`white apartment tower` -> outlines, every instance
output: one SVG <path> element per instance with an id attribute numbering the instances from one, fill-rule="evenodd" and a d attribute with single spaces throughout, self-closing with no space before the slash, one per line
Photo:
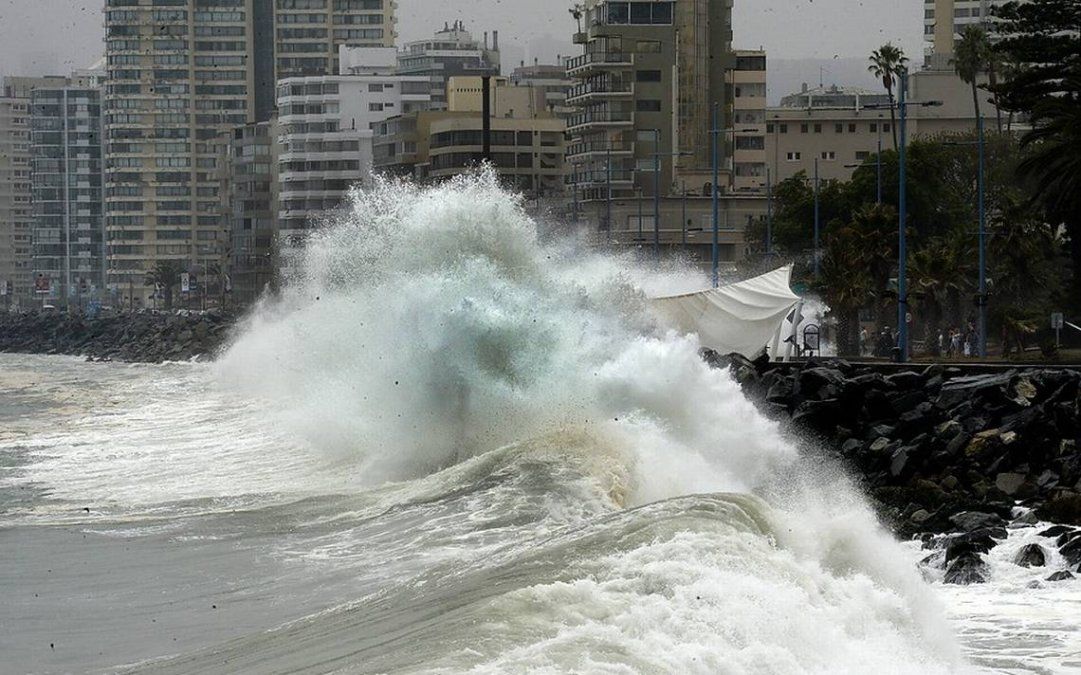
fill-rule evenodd
<path id="1" fill-rule="evenodd" d="M 430 80 L 425 76 L 405 76 L 396 73 L 396 51 L 392 48 L 342 48 L 341 68 L 351 74 L 290 78 L 279 81 L 277 97 L 279 132 L 279 226 L 285 239 L 300 237 L 320 215 L 341 205 L 352 185 L 370 180 L 373 160 L 373 125 L 394 116 L 427 109 L 430 103 Z"/>
<path id="2" fill-rule="evenodd" d="M 228 245 L 220 212 L 217 138 L 239 126 L 269 120 L 273 107 L 277 77 L 336 72 L 339 45 L 390 46 L 394 40 L 394 3 L 390 0 L 106 0 L 107 76 L 104 103 L 108 284 L 116 291 L 141 290 L 139 297 L 146 298 L 145 274 L 159 261 L 171 260 L 184 267 L 201 268 L 224 257 Z"/>

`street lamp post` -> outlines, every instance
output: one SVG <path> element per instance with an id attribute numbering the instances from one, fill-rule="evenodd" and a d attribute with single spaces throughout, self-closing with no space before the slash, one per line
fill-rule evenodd
<path id="1" fill-rule="evenodd" d="M 660 156 L 661 134 L 660 129 L 651 129 L 654 136 L 654 243 L 654 257 L 656 262 L 660 263 L 660 179 L 661 171 Z"/>
<path id="2" fill-rule="evenodd" d="M 883 202 L 883 178 L 882 155 L 882 123 L 881 119 L 877 125 L 877 152 L 876 159 L 877 181 L 877 198 L 876 203 L 880 206 Z"/>
<path id="3" fill-rule="evenodd" d="M 907 136 L 907 114 L 908 106 L 937 107 L 942 105 L 942 101 L 908 101 L 908 73 L 907 69 L 903 69 L 898 73 L 899 105 L 899 192 L 898 209 L 899 213 L 898 240 L 899 244 L 898 257 L 898 361 L 907 362 L 909 354 L 907 275 L 907 241 L 906 232 L 907 210 L 907 177 L 906 172 Z M 866 109 L 881 109 L 890 107 L 883 105 L 871 105 Z"/>
<path id="4" fill-rule="evenodd" d="M 907 145 L 907 100 L 908 74 L 907 70 L 902 70 L 899 77 L 899 137 L 899 199 L 898 302 L 898 345 L 900 362 L 908 362 L 908 307 L 907 284 L 907 241 L 906 232 L 907 210 L 906 159 Z"/>
<path id="5" fill-rule="evenodd" d="M 819 167 L 819 158 L 816 157 L 814 163 L 814 248 L 813 252 L 814 260 L 814 276 L 817 281 L 820 276 L 820 262 L 819 257 L 820 235 L 820 190 Z"/>
<path id="6" fill-rule="evenodd" d="M 606 197 L 606 210 L 607 236 L 610 242 L 612 229 L 612 155 L 611 140 L 608 141 L 606 155 L 606 176 L 607 180 Z"/>
<path id="7" fill-rule="evenodd" d="M 686 183 L 685 179 L 682 183 L 682 204 L 681 219 L 682 241 L 684 251 L 687 243 L 687 196 Z"/>
<path id="8" fill-rule="evenodd" d="M 977 113 L 978 142 L 978 217 L 979 279 L 979 313 L 978 317 L 979 345 L 979 351 L 981 358 L 987 358 L 987 303 L 986 246 L 985 168 L 985 127 L 982 113 Z"/>
<path id="9" fill-rule="evenodd" d="M 715 102 L 713 108 L 713 120 L 711 133 L 712 137 L 712 158 L 713 180 L 711 188 L 712 192 L 712 283 L 714 288 L 719 287 L 719 159 L 719 134 L 723 132 L 719 127 L 719 104 Z"/>
<path id="10" fill-rule="evenodd" d="M 772 263 L 772 240 L 773 218 L 772 185 L 772 179 L 771 170 L 767 165 L 766 174 L 767 208 L 766 253 L 768 262 Z"/>

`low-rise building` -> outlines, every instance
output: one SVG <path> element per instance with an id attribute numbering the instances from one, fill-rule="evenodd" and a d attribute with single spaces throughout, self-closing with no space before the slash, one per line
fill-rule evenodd
<path id="1" fill-rule="evenodd" d="M 799 92 L 785 97 L 780 105 L 766 109 L 766 155 L 774 181 L 781 181 L 803 172 L 809 177 L 814 175 L 816 161 L 820 180 L 849 180 L 857 167 L 874 158 L 880 149 L 893 150 L 897 114 L 891 119 L 889 97 L 885 91 L 871 91 L 855 87 L 840 87 L 833 85 Z M 976 116 L 969 87 L 951 70 L 926 69 L 910 74 L 908 100 L 912 102 L 936 103 L 932 106 L 909 106 L 908 111 L 907 140 L 973 131 L 976 126 Z M 981 115 L 992 120 L 996 112 L 990 102 L 981 100 Z"/>
<path id="2" fill-rule="evenodd" d="M 448 110 L 420 112 L 394 117 L 378 124 L 376 128 L 375 165 L 378 170 L 423 181 L 444 179 L 461 173 L 483 162 L 483 90 L 481 77 L 451 78 L 448 87 Z M 544 90 L 536 88 L 511 86 L 504 80 L 493 77 L 491 101 L 491 162 L 510 186 L 533 198 L 555 197 L 564 195 L 565 122 L 547 109 Z"/>
<path id="3" fill-rule="evenodd" d="M 489 45 L 488 32 L 484 34 L 483 42 L 476 40 L 461 21 L 456 21 L 452 24 L 447 24 L 431 38 L 407 43 L 398 55 L 398 73 L 404 76 L 417 76 L 426 78 L 430 86 L 430 109 L 435 110 L 446 110 L 448 105 L 446 86 L 450 78 L 461 76 L 499 76 L 501 72 L 498 31 L 492 32 L 492 41 Z"/>
<path id="4" fill-rule="evenodd" d="M 531 66 L 526 66 L 524 62 L 513 71 L 509 79 L 510 83 L 516 86 L 538 88 L 544 92 L 546 107 L 558 117 L 566 119 L 574 112 L 574 108 L 567 104 L 568 94 L 575 82 L 567 76 L 565 64 L 551 65 L 541 64 L 536 62 Z"/>

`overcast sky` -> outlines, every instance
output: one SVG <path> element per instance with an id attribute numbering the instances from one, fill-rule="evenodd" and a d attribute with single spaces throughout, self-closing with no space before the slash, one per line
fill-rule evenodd
<path id="1" fill-rule="evenodd" d="M 919 0 L 735 0 L 736 47 L 766 48 L 773 59 L 862 57 L 889 39 L 903 46 L 915 63 L 921 60 L 923 3 Z M 0 74 L 64 73 L 74 68 L 89 65 L 101 57 L 103 25 L 101 10 L 104 0 L 0 0 Z M 499 30 L 508 65 L 537 57 L 545 61 L 572 49 L 567 40 L 575 24 L 567 12 L 571 0 L 399 0 L 401 42 L 424 37 L 447 21 L 461 19 L 479 36 L 486 30 Z"/>

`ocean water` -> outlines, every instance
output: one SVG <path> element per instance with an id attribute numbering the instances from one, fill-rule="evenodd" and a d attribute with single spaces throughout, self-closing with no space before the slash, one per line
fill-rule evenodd
<path id="1" fill-rule="evenodd" d="M 0 355 L 0 667 L 3 673 L 126 672 L 179 673 L 1061 673 L 1081 670 L 1081 582 L 1028 587 L 1051 572 L 1016 569 L 1008 555 L 1036 535 L 1036 528 L 1017 530 L 992 556 L 993 581 L 981 587 L 949 588 L 917 567 L 922 551 L 889 538 L 846 477 L 758 414 L 727 375 L 702 364 L 694 337 L 670 334 L 647 312 L 645 290 L 693 285 L 690 273 L 640 271 L 632 261 L 594 254 L 578 242 L 542 242 L 515 200 L 483 175 L 427 190 L 392 183 L 356 197 L 353 212 L 297 254 L 285 296 L 256 310 L 231 348 L 214 364 L 131 365 L 86 363 L 76 358 Z"/>

